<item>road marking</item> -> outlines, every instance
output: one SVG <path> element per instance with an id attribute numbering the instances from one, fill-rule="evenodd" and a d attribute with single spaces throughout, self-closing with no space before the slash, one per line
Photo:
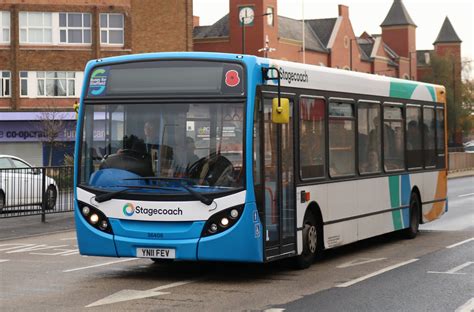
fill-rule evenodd
<path id="1" fill-rule="evenodd" d="M 62 238 L 59 240 L 63 241 L 72 240 L 76 240 L 76 237 L 70 237 L 68 238 Z"/>
<path id="2" fill-rule="evenodd" d="M 445 272 L 431 271 L 426 272 L 428 273 L 445 274 L 453 274 L 464 275 L 468 273 L 457 273 L 457 272 L 466 267 L 472 264 L 474 264 L 474 262 L 469 261 L 452 269 Z"/>
<path id="3" fill-rule="evenodd" d="M 456 309 L 455 312 L 472 312 L 474 309 L 474 297 L 470 299 L 469 299 L 466 303 Z"/>
<path id="4" fill-rule="evenodd" d="M 42 250 L 52 249 L 64 247 L 66 247 L 69 245 L 63 245 L 49 246 L 45 244 L 40 244 L 38 245 L 34 245 L 29 247 L 21 248 L 23 249 L 18 249 L 5 252 L 8 254 L 14 253 L 29 252 L 37 251 Z"/>
<path id="5" fill-rule="evenodd" d="M 418 259 L 412 259 L 407 261 L 390 266 L 375 272 L 369 274 L 350 281 L 337 285 L 335 286 L 340 288 L 344 287 L 348 287 L 353 285 L 357 283 L 386 272 L 397 268 L 411 263 L 420 260 Z"/>
<path id="6" fill-rule="evenodd" d="M 170 294 L 170 292 L 161 292 L 161 290 L 167 289 L 184 285 L 197 281 L 195 280 L 186 280 L 182 281 L 173 283 L 161 286 L 147 290 L 139 291 L 141 290 L 131 290 L 125 289 L 115 293 L 109 296 L 99 300 L 86 306 L 87 308 L 96 306 L 110 304 L 120 302 L 157 296 L 161 295 Z"/>
<path id="7" fill-rule="evenodd" d="M 384 260 L 387 258 L 377 258 L 373 259 L 369 258 L 361 258 L 343 264 L 336 267 L 339 268 L 345 268 L 353 266 L 355 266 L 368 263 Z"/>
<path id="8" fill-rule="evenodd" d="M 474 195 L 474 193 L 470 193 L 466 194 L 458 195 L 458 197 L 465 197 Z"/>
<path id="9" fill-rule="evenodd" d="M 470 241 L 474 241 L 474 236 L 473 238 L 467 239 L 463 241 L 447 246 L 446 248 L 450 249 L 451 248 L 456 247 L 460 245 L 464 244 Z"/>
<path id="10" fill-rule="evenodd" d="M 0 263 L 11 261 L 8 259 L 0 259 Z"/>
<path id="11" fill-rule="evenodd" d="M 77 268 L 66 270 L 63 271 L 63 273 L 73 272 L 76 271 L 83 270 L 91 268 L 99 267 L 119 263 L 130 261 L 138 260 L 141 258 L 127 258 L 129 259 L 124 259 L 122 260 L 109 262 L 90 266 Z"/>
<path id="12" fill-rule="evenodd" d="M 264 312 L 282 312 L 286 310 L 282 308 L 272 308 L 264 310 Z"/>
<path id="13" fill-rule="evenodd" d="M 15 243 L 13 244 L 0 244 L 0 251 L 5 251 L 15 249 L 27 247 L 35 246 L 35 244 L 21 244 Z M 14 246 L 12 247 L 5 247 L 7 246 Z"/>

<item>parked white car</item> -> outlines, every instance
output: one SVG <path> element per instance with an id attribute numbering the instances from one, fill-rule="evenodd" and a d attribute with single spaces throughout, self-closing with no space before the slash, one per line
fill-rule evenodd
<path id="1" fill-rule="evenodd" d="M 42 194 L 43 186 L 43 174 L 42 169 L 33 168 L 29 163 L 17 157 L 8 155 L 0 155 L 0 213 L 6 208 L 40 206 L 41 208 L 43 198 Z M 58 188 L 56 182 L 51 178 L 46 176 L 45 179 L 45 209 L 54 209 L 56 203 L 58 192 Z"/>

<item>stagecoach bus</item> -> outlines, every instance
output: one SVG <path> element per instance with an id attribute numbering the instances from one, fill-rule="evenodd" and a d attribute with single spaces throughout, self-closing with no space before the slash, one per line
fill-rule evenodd
<path id="1" fill-rule="evenodd" d="M 385 233 L 398 231 L 409 239 L 417 235 L 419 224 L 435 220 L 447 211 L 445 90 L 442 86 L 336 69 L 235 54 L 182 52 L 129 55 L 90 61 L 86 67 L 78 119 L 75 164 L 75 213 L 79 250 L 82 255 L 149 258 L 155 261 L 198 260 L 266 262 L 291 256 L 299 267 L 308 267 L 322 251 Z"/>

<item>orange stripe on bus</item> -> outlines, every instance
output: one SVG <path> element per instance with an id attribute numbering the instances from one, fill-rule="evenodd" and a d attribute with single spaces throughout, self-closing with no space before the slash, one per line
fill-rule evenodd
<path id="1" fill-rule="evenodd" d="M 438 175 L 436 192 L 435 195 L 435 200 L 445 199 L 447 195 L 447 176 L 446 171 L 440 171 Z M 438 218 L 442 213 L 445 208 L 446 201 L 441 201 L 443 202 L 437 202 L 433 203 L 433 206 L 431 210 L 426 214 L 424 214 L 424 217 L 429 221 L 431 221 Z"/>

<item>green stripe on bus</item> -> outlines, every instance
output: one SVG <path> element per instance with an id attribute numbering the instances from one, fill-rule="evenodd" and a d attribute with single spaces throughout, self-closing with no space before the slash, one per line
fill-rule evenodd
<path id="1" fill-rule="evenodd" d="M 389 186 L 390 194 L 391 208 L 396 208 L 400 207 L 400 176 L 389 176 Z M 401 211 L 399 210 L 396 210 L 392 211 L 392 216 L 394 228 L 396 230 L 402 229 L 403 227 L 401 215 Z"/>
<path id="2" fill-rule="evenodd" d="M 426 86 L 430 93 L 433 101 L 435 102 L 437 101 L 436 99 L 436 95 L 435 88 L 432 86 Z"/>
<path id="3" fill-rule="evenodd" d="M 411 99 L 411 97 L 418 84 L 412 83 L 398 82 L 392 81 L 390 84 L 390 97 L 395 97 L 407 99 Z"/>

